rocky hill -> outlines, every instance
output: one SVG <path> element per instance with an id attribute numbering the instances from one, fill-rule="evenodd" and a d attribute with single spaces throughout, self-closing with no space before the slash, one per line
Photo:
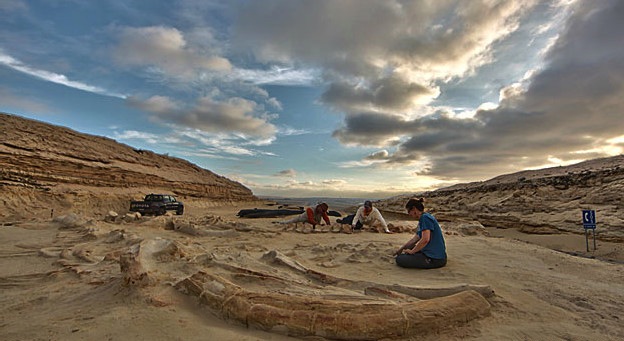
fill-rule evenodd
<path id="1" fill-rule="evenodd" d="M 596 233 L 601 240 L 624 241 L 624 203 L 622 198 L 624 191 L 624 155 L 592 160 L 569 166 L 526 171 L 499 176 L 486 181 L 461 184 L 428 192 L 416 193 L 412 195 L 394 197 L 377 203 L 377 207 L 389 212 L 404 213 L 404 205 L 409 197 L 425 197 L 425 207 L 441 221 L 460 224 L 502 228 L 516 228 L 525 233 L 549 234 L 567 232 L 584 233 L 582 222 L 582 210 L 591 209 L 596 211 L 597 228 Z"/>
<path id="2" fill-rule="evenodd" d="M 0 112 L 0 202 L 0 217 L 22 217 L 51 214 L 53 209 L 59 214 L 68 211 L 93 214 L 104 213 L 110 210 L 127 211 L 130 200 L 141 199 L 146 193 L 173 193 L 182 200 L 195 202 L 200 205 L 208 205 L 225 202 L 258 200 L 249 189 L 238 183 L 181 159 L 158 154 L 145 150 L 135 149 L 108 138 L 83 134 L 73 130 Z"/>

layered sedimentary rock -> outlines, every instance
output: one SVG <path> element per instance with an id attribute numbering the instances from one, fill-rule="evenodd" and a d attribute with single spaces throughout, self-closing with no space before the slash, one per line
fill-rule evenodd
<path id="1" fill-rule="evenodd" d="M 240 201 L 257 200 L 249 189 L 238 183 L 181 159 L 158 154 L 146 150 L 134 149 L 108 138 L 83 134 L 69 129 L 19 117 L 0 113 L 0 186 L 2 190 L 0 196 L 0 209 L 12 211 L 25 209 L 33 211 L 50 209 L 84 211 L 101 208 L 105 213 L 108 209 L 124 210 L 131 199 L 140 199 L 143 194 L 162 192 L 174 194 L 184 200 L 229 201 Z"/>
<path id="2" fill-rule="evenodd" d="M 595 210 L 599 237 L 605 240 L 624 241 L 624 214 L 622 196 L 624 192 L 624 155 L 593 160 L 565 167 L 550 168 L 504 175 L 485 181 L 457 185 L 432 191 L 397 197 L 382 201 L 376 206 L 387 211 L 403 213 L 405 203 L 409 197 L 425 197 L 425 205 L 440 221 L 477 221 L 486 227 L 515 228 L 528 233 L 554 233 L 567 232 L 584 233 L 582 222 L 582 210 L 588 209 Z"/>

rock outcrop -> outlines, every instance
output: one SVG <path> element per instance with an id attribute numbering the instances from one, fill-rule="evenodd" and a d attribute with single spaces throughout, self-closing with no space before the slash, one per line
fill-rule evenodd
<path id="1" fill-rule="evenodd" d="M 84 134 L 69 129 L 11 115 L 0 113 L 0 210 L 4 215 L 22 212 L 32 215 L 50 214 L 52 208 L 58 213 L 70 211 L 89 213 L 105 213 L 111 210 L 123 212 L 127 209 L 130 200 L 142 199 L 143 194 L 161 192 L 171 193 L 186 201 L 222 202 L 258 200 L 249 189 L 240 184 L 181 159 L 159 154 L 146 150 L 135 149 L 108 138 Z"/>
<path id="2" fill-rule="evenodd" d="M 476 221 L 486 227 L 515 228 L 527 233 L 554 233 L 563 232 L 584 233 L 582 222 L 582 209 L 595 209 L 598 228 L 596 232 L 602 240 L 624 241 L 624 203 L 622 197 L 624 190 L 624 155 L 592 160 L 569 166 L 549 168 L 504 175 L 485 181 L 462 184 L 427 192 L 418 193 L 408 196 L 393 197 L 376 204 L 379 209 L 404 214 L 404 205 L 409 197 L 425 197 L 425 205 L 441 222 Z"/>

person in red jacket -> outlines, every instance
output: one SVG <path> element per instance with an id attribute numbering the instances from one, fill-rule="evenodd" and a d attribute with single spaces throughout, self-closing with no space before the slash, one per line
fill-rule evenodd
<path id="1" fill-rule="evenodd" d="M 315 226 L 321 224 L 321 220 L 325 221 L 326 225 L 330 225 L 330 220 L 327 213 L 328 211 L 328 204 L 324 203 L 319 203 L 314 208 L 310 207 L 306 207 L 303 213 L 288 220 L 280 222 L 282 224 L 298 223 L 299 222 L 308 223 L 312 225 L 313 229 L 315 229 Z"/>

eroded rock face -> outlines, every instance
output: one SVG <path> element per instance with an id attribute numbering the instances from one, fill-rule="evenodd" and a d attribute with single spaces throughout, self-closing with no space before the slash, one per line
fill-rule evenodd
<path id="1" fill-rule="evenodd" d="M 596 213 L 599 237 L 617 241 L 624 241 L 624 204 L 622 194 L 624 190 L 624 155 L 609 158 L 593 160 L 571 166 L 521 172 L 497 177 L 488 181 L 463 184 L 428 192 L 419 193 L 409 196 L 401 196 L 376 203 L 376 207 L 389 212 L 403 213 L 405 204 L 410 197 L 426 197 L 425 206 L 441 223 L 472 220 L 487 227 L 508 228 L 516 228 L 528 233 L 557 233 L 561 231 L 583 233 L 581 212 L 585 209 L 595 209 Z"/>
<path id="2" fill-rule="evenodd" d="M 104 214 L 111 210 L 119 212 L 127 211 L 130 199 L 140 199 L 142 194 L 159 191 L 176 194 L 182 199 L 199 199 L 217 201 L 243 201 L 256 200 L 251 191 L 240 184 L 201 168 L 184 160 L 143 150 L 134 149 L 107 138 L 79 133 L 73 130 L 15 116 L 0 113 L 0 184 L 3 189 L 0 193 L 0 211 L 18 211 L 29 210 L 48 214 L 56 207 L 56 212 L 68 210 L 91 214 L 95 207 Z"/>

